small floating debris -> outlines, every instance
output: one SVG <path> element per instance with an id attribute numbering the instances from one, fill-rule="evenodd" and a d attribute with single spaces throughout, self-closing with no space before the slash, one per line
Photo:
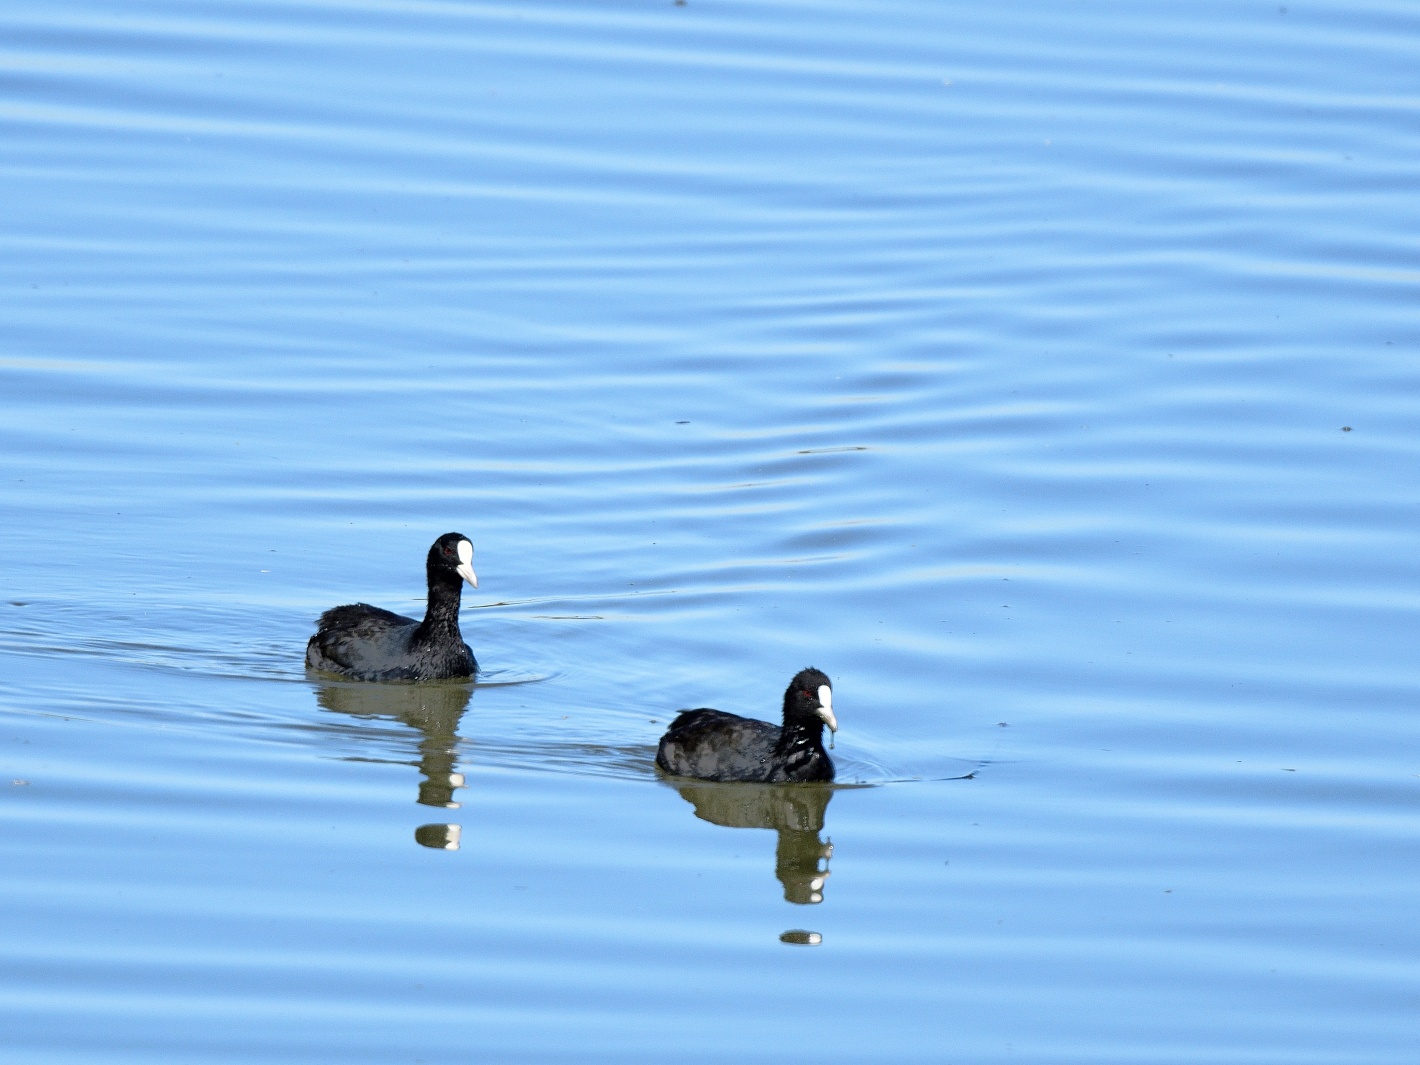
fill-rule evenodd
<path id="1" fill-rule="evenodd" d="M 557 616 L 553 615 L 534 615 L 533 619 L 552 620 L 602 620 L 604 616 L 568 615 Z"/>
<path id="2" fill-rule="evenodd" d="M 805 945 L 819 945 L 823 941 L 820 933 L 806 930 L 794 929 L 786 931 L 779 936 L 779 941 L 786 944 Z"/>
<path id="3" fill-rule="evenodd" d="M 867 446 L 842 446 L 834 447 L 800 450 L 796 453 L 803 455 L 810 454 L 817 454 L 841 452 L 862 451 L 868 450 Z"/>
<path id="4" fill-rule="evenodd" d="M 30 784 L 30 780 L 18 779 L 13 779 L 10 783 L 14 786 L 26 786 Z"/>

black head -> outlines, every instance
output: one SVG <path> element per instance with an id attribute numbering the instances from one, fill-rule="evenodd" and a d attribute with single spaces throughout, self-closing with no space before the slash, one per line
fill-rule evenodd
<path id="1" fill-rule="evenodd" d="M 837 724 L 832 707 L 832 689 L 831 682 L 827 675 L 815 668 L 807 668 L 797 673 L 784 694 L 784 723 L 827 724 L 832 731 L 837 732 Z"/>
<path id="2" fill-rule="evenodd" d="M 471 565 L 473 550 L 471 542 L 461 534 L 452 532 L 439 537 L 431 547 L 427 558 L 426 567 L 431 578 L 437 574 L 442 576 L 451 577 L 456 581 L 461 578 L 477 588 L 477 579 Z"/>

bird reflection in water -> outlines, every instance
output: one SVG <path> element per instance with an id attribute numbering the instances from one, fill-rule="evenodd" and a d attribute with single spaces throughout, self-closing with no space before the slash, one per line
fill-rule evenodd
<path id="1" fill-rule="evenodd" d="M 721 783 L 699 782 L 674 785 L 683 799 L 692 804 L 698 818 L 726 827 L 775 829 L 778 833 L 775 875 L 783 886 L 785 900 L 799 905 L 822 903 L 825 883 L 830 875 L 827 864 L 833 853 L 832 843 L 821 839 L 826 808 L 835 789 L 817 784 L 770 785 L 747 783 Z"/>
<path id="2" fill-rule="evenodd" d="M 470 701 L 473 689 L 465 680 L 416 684 L 327 684 L 319 686 L 316 699 L 323 709 L 360 718 L 394 719 L 420 732 L 419 759 L 416 763 L 422 774 L 417 803 L 443 809 L 459 809 L 461 804 L 453 800 L 453 791 L 464 786 L 464 776 L 457 771 L 458 724 Z M 415 831 L 415 840 L 425 847 L 458 850 L 461 830 L 458 824 L 425 824 Z"/>

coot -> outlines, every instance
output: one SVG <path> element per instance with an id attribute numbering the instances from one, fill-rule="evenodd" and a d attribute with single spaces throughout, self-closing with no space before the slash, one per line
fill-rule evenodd
<path id="1" fill-rule="evenodd" d="M 798 673 L 785 691 L 783 706 L 783 727 L 707 708 L 680 712 L 660 741 L 655 764 L 669 774 L 706 780 L 779 783 L 787 782 L 832 781 L 835 769 L 822 743 L 823 724 L 837 732 L 829 677 L 813 667 Z"/>
<path id="2" fill-rule="evenodd" d="M 478 580 L 471 566 L 472 543 L 459 533 L 446 533 L 433 543 L 427 557 L 428 601 L 423 622 L 363 603 L 339 606 L 321 614 L 316 634 L 308 642 L 306 657 L 307 667 L 363 681 L 407 680 L 416 681 L 472 676 L 478 667 L 470 648 L 463 641 L 458 623 L 462 582 L 466 580 L 476 589 Z"/>

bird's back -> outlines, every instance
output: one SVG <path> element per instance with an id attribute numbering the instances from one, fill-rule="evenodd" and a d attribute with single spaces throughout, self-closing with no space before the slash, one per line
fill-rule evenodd
<path id="1" fill-rule="evenodd" d="M 402 674 L 412 667 L 411 641 L 419 621 L 367 604 L 359 603 L 332 608 L 321 615 L 317 630 L 308 643 L 306 662 L 309 667 L 365 680 L 382 679 L 405 679 Z"/>
<path id="2" fill-rule="evenodd" d="M 656 763 L 662 770 L 673 775 L 718 781 L 762 782 L 770 779 L 773 769 L 772 760 L 781 730 L 771 723 L 705 708 L 681 712 L 673 721 L 659 744 Z"/>

